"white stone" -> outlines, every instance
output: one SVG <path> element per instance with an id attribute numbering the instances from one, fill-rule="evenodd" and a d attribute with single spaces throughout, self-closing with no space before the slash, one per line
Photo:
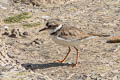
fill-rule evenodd
<path id="1" fill-rule="evenodd" d="M 0 7 L 2 9 L 7 9 L 7 8 L 2 6 L 1 4 Z"/>

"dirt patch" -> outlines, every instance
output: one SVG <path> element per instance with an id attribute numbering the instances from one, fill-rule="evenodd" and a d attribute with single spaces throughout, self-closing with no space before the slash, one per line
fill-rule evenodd
<path id="1" fill-rule="evenodd" d="M 62 23 L 67 25 L 69 26 L 73 26 L 79 28 L 81 31 L 90 33 L 95 32 L 93 33 L 112 35 L 110 36 L 115 36 L 119 35 L 120 27 L 120 12 L 119 1 L 115 0 L 78 0 L 74 1 L 70 0 L 71 1 L 60 0 L 56 1 L 44 0 L 12 0 L 15 2 L 11 2 L 7 5 L 8 4 L 4 5 L 4 3 L 0 3 L 1 7 L 0 8 L 0 40 L 6 44 L 4 45 L 11 46 L 11 53 L 8 55 L 13 56 L 12 61 L 17 60 L 22 66 L 22 67 L 26 69 L 22 71 L 21 70 L 15 71 L 14 68 L 17 64 L 13 65 L 13 69 L 10 68 L 10 70 L 7 69 L 1 65 L 0 66 L 0 72 L 1 70 L 0 79 L 3 80 L 11 80 L 9 79 L 15 80 L 19 79 L 28 80 L 79 80 L 99 80 L 97 79 L 106 80 L 119 80 L 120 78 L 120 57 L 119 43 L 111 44 L 105 42 L 109 39 L 107 37 L 105 38 L 101 37 L 97 37 L 81 43 L 78 47 L 79 51 L 79 64 L 77 68 L 73 68 L 69 65 L 75 63 L 76 57 L 75 51 L 73 48 L 71 53 L 67 59 L 65 63 L 61 64 L 55 63 L 56 60 L 61 59 L 66 55 L 67 49 L 67 48 L 59 45 L 53 42 L 48 32 L 44 31 L 44 32 L 39 33 L 39 30 L 44 27 L 47 21 L 48 20 L 52 18 L 55 19 L 57 18 L 61 20 Z M 19 22 L 10 23 L 6 23 L 3 21 L 9 17 L 14 17 L 14 16 L 25 12 L 32 13 L 32 17 L 24 19 Z M 34 5 L 38 5 L 34 1 L 39 2 L 37 3 L 41 6 L 36 6 L 26 5 L 26 3 Z M 40 5 L 44 3 L 44 5 Z"/>
<path id="2" fill-rule="evenodd" d="M 57 5 L 69 3 L 74 1 L 78 1 L 76 0 L 13 0 L 13 2 L 18 3 L 26 4 L 29 5 L 38 6 L 43 5 L 50 4 L 54 5 L 53 4 Z"/>

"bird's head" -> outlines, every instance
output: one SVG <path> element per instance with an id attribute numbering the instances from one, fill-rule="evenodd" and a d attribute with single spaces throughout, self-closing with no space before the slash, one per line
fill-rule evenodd
<path id="1" fill-rule="evenodd" d="M 62 25 L 60 21 L 58 20 L 49 20 L 46 24 L 44 28 L 40 29 L 39 32 L 46 30 L 49 30 L 51 33 L 56 31 L 62 28 Z"/>

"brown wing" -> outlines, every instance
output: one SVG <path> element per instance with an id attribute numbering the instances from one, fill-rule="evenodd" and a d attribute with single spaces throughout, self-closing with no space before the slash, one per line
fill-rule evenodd
<path id="1" fill-rule="evenodd" d="M 73 27 L 67 27 L 65 28 L 66 27 L 62 28 L 59 32 L 57 36 L 64 39 L 69 40 L 79 40 L 87 38 L 91 36 L 93 36 L 82 32 L 81 30 L 80 32 L 80 29 Z"/>

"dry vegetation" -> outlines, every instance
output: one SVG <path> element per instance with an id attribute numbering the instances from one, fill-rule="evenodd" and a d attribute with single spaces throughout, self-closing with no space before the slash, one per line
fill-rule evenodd
<path id="1" fill-rule="evenodd" d="M 30 14 L 31 13 L 25 12 L 11 17 L 9 17 L 3 20 L 5 23 L 17 23 L 22 21 L 27 18 L 30 18 L 31 17 Z"/>

